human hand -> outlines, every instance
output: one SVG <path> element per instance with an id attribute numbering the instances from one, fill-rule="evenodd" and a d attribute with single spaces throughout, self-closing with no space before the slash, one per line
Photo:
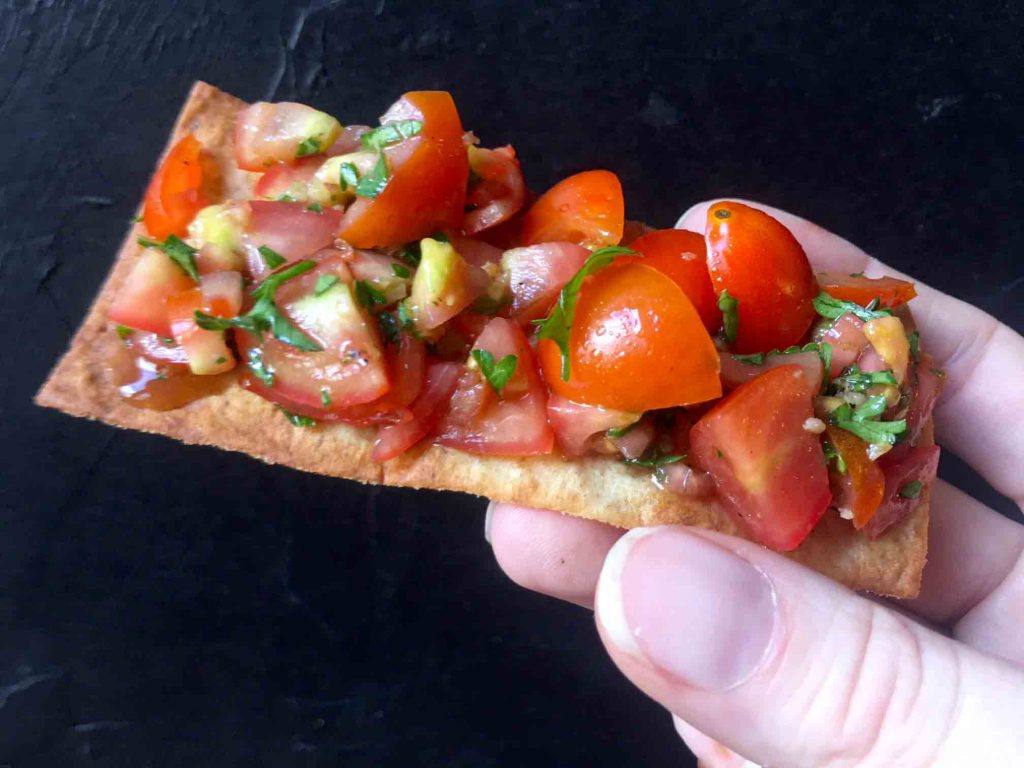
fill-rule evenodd
<path id="1" fill-rule="evenodd" d="M 850 766 L 1013 765 L 1024 761 L 1024 526 L 1014 523 L 940 479 L 932 490 L 929 557 L 919 598 L 894 604 L 859 596 L 811 570 L 750 542 L 679 525 L 629 531 L 551 512 L 495 503 L 489 508 L 486 530 L 501 568 L 524 587 L 595 609 L 598 632 L 613 660 L 630 680 L 671 712 L 680 735 L 709 768 L 749 765 L 739 755 L 766 766 Z M 939 443 L 961 456 L 997 490 L 1021 505 L 1024 500 L 1024 386 L 1024 338 L 980 310 L 919 283 L 914 315 L 926 347 L 948 372 L 948 383 L 934 415 Z M 817 270 L 899 275 L 846 241 L 790 214 L 758 205 L 789 226 Z M 703 231 L 708 203 L 693 206 L 679 221 L 680 228 Z"/>

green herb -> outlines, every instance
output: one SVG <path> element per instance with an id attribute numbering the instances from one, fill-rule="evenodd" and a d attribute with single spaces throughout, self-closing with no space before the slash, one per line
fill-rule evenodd
<path id="1" fill-rule="evenodd" d="M 854 411 L 849 404 L 845 404 L 834 410 L 829 417 L 833 424 L 852 433 L 871 444 L 895 444 L 898 435 L 906 431 L 906 420 L 885 422 L 872 420 L 882 413 L 886 407 L 885 396 L 879 395 L 867 400 Z"/>
<path id="2" fill-rule="evenodd" d="M 396 253 L 397 257 L 410 266 L 410 267 L 417 268 L 421 260 L 421 251 L 419 241 L 415 241 L 404 246 Z"/>
<path id="3" fill-rule="evenodd" d="M 851 273 L 850 272 L 849 277 L 854 278 L 863 278 L 865 273 L 861 272 L 857 272 L 855 273 Z"/>
<path id="4" fill-rule="evenodd" d="M 387 312 L 383 312 L 375 315 L 382 334 L 386 341 L 393 344 L 398 344 L 400 340 L 400 325 L 398 320 L 393 313 Z"/>
<path id="5" fill-rule="evenodd" d="M 374 200 L 383 190 L 387 184 L 389 176 L 389 172 L 384 155 L 382 153 L 368 176 L 361 178 L 355 186 L 355 195 Z"/>
<path id="6" fill-rule="evenodd" d="M 141 223 L 143 220 L 143 216 L 141 215 L 136 215 L 130 220 L 134 223 Z"/>
<path id="7" fill-rule="evenodd" d="M 665 454 L 654 448 L 649 448 L 641 457 L 633 459 L 624 459 L 624 463 L 629 465 L 656 469 L 685 460 L 687 455 L 681 454 Z"/>
<path id="8" fill-rule="evenodd" d="M 865 307 L 852 302 L 835 299 L 825 292 L 821 292 L 813 301 L 814 308 L 820 316 L 834 320 L 847 313 L 853 314 L 859 318 L 866 321 L 883 317 L 891 316 L 891 311 L 884 309 L 879 309 L 878 300 L 874 300 Z"/>
<path id="9" fill-rule="evenodd" d="M 899 491 L 900 496 L 905 499 L 918 499 L 923 488 L 923 483 L 919 481 L 911 481 L 902 486 Z"/>
<path id="10" fill-rule="evenodd" d="M 309 137 L 299 143 L 296 154 L 296 158 L 301 158 L 306 156 L 318 154 L 321 150 L 320 141 L 313 137 Z"/>
<path id="11" fill-rule="evenodd" d="M 281 411 L 294 426 L 303 428 L 316 426 L 316 421 L 312 418 L 293 413 L 279 406 Z"/>
<path id="12" fill-rule="evenodd" d="M 852 392 L 864 392 L 874 385 L 886 385 L 897 386 L 897 380 L 891 370 L 875 372 L 861 372 L 857 365 L 852 365 L 832 382 L 839 387 Z"/>
<path id="13" fill-rule="evenodd" d="M 357 167 L 351 162 L 345 162 L 340 165 L 340 176 L 339 183 L 342 191 L 345 191 L 351 187 L 355 188 L 359 182 L 359 175 Z"/>
<path id="14" fill-rule="evenodd" d="M 400 264 L 392 262 L 392 270 L 395 275 L 400 278 L 409 278 L 411 274 L 410 270 L 406 267 Z"/>
<path id="15" fill-rule="evenodd" d="M 274 270 L 286 263 L 286 259 L 270 247 L 265 245 L 258 246 L 258 253 L 265 264 L 269 269 Z"/>
<path id="16" fill-rule="evenodd" d="M 569 347 L 571 330 L 578 296 L 584 280 L 612 263 L 618 255 L 640 255 L 631 249 L 617 246 L 598 249 L 591 254 L 580 269 L 562 289 L 557 302 L 546 319 L 532 321 L 541 327 L 537 338 L 553 340 L 561 351 L 562 366 L 561 375 L 564 382 L 570 379 L 570 360 Z"/>
<path id="17" fill-rule="evenodd" d="M 766 359 L 768 353 L 762 353 L 758 353 L 743 355 L 734 354 L 733 357 L 737 361 L 748 365 L 759 366 L 763 365 Z"/>
<path id="18" fill-rule="evenodd" d="M 385 294 L 375 287 L 368 281 L 360 280 L 355 282 L 355 296 L 359 304 L 368 309 L 376 305 L 383 305 L 388 303 Z"/>
<path id="19" fill-rule="evenodd" d="M 919 361 L 920 357 L 920 332 L 914 329 L 908 336 L 910 355 L 911 359 L 915 362 Z"/>
<path id="20" fill-rule="evenodd" d="M 639 423 L 639 421 L 621 427 L 615 428 L 609 428 L 606 432 L 607 437 L 614 439 L 621 438 L 630 433 Z"/>
<path id="21" fill-rule="evenodd" d="M 479 367 L 482 374 L 498 395 L 502 398 L 503 390 L 517 369 L 518 360 L 515 355 L 507 355 L 495 364 L 493 356 L 489 351 L 480 349 L 473 349 L 471 355 Z"/>
<path id="22" fill-rule="evenodd" d="M 848 470 L 847 464 L 841 455 L 829 441 L 824 441 L 823 446 L 824 454 L 826 458 L 826 463 L 830 462 L 834 462 L 837 470 L 840 474 L 846 474 Z"/>
<path id="23" fill-rule="evenodd" d="M 254 375 L 265 385 L 269 387 L 273 386 L 274 378 L 274 370 L 264 362 L 261 348 L 255 347 L 248 352 L 247 361 L 248 366 Z"/>
<path id="24" fill-rule="evenodd" d="M 171 347 L 176 346 L 177 342 L 173 337 L 161 337 L 160 340 L 165 346 Z"/>
<path id="25" fill-rule="evenodd" d="M 314 287 L 314 296 L 320 296 L 339 282 L 339 278 L 332 274 L 326 274 L 320 276 L 317 280 Z"/>
<path id="26" fill-rule="evenodd" d="M 738 308 L 739 300 L 730 295 L 727 290 L 723 290 L 718 300 L 717 305 L 723 316 L 723 331 L 726 342 L 731 344 L 735 341 L 738 331 Z M 723 212 L 719 211 L 715 214 Z"/>
<path id="27" fill-rule="evenodd" d="M 439 230 L 434 232 L 430 237 L 438 242 L 443 243 L 450 243 L 450 240 L 447 234 L 443 230 Z"/>
<path id="28" fill-rule="evenodd" d="M 145 237 L 138 237 L 137 242 L 144 247 L 156 248 L 162 251 L 173 261 L 190 277 L 196 282 L 199 283 L 199 275 L 194 258 L 197 250 L 172 233 L 162 244 L 158 242 Z"/>
<path id="29" fill-rule="evenodd" d="M 287 202 L 295 202 L 296 198 L 292 195 L 288 193 L 284 193 L 277 198 L 278 201 Z"/>
<path id="30" fill-rule="evenodd" d="M 219 364 L 223 364 L 226 362 L 226 358 L 223 356 L 218 356 L 215 361 L 216 364 L 221 365 Z"/>
<path id="31" fill-rule="evenodd" d="M 324 408 L 329 408 L 332 402 L 330 391 L 327 387 L 322 387 L 320 391 L 320 399 L 322 404 Z"/>
<path id="32" fill-rule="evenodd" d="M 366 133 L 361 136 L 361 143 L 364 149 L 377 151 L 381 151 L 385 147 L 421 133 L 423 122 L 419 120 L 403 120 L 383 125 Z"/>
<path id="33" fill-rule="evenodd" d="M 133 333 L 133 329 L 123 325 L 118 324 L 115 329 L 117 334 L 120 339 L 125 340 L 129 338 Z"/>
<path id="34" fill-rule="evenodd" d="M 280 285 L 289 280 L 313 269 L 317 266 L 317 262 L 309 260 L 294 263 L 282 271 L 273 274 L 260 283 L 251 294 L 257 301 L 250 311 L 243 315 L 233 318 L 220 318 L 198 311 L 194 313 L 197 325 L 208 330 L 225 330 L 229 328 L 237 328 L 251 333 L 261 341 L 263 332 L 269 331 L 274 337 L 283 342 L 303 351 L 322 351 L 322 347 L 310 339 L 289 320 L 274 303 L 274 296 Z"/>
<path id="35" fill-rule="evenodd" d="M 717 457 L 721 459 L 724 459 L 724 453 L 717 447 L 714 449 Z"/>
<path id="36" fill-rule="evenodd" d="M 313 212 L 320 214 L 324 211 L 319 201 L 307 206 L 307 210 Z"/>
<path id="37" fill-rule="evenodd" d="M 419 336 L 415 328 L 414 321 L 409 311 L 406 301 L 400 301 L 397 306 L 397 319 L 402 329 L 409 330 L 418 338 Z"/>
<path id="38" fill-rule="evenodd" d="M 832 345 L 826 342 L 820 342 L 818 346 L 818 353 L 822 363 L 823 369 L 823 375 L 821 391 L 826 392 L 829 386 L 829 382 L 832 360 Z"/>
<path id="39" fill-rule="evenodd" d="M 470 190 L 482 181 L 482 178 L 471 166 L 468 173 L 467 190 Z"/>

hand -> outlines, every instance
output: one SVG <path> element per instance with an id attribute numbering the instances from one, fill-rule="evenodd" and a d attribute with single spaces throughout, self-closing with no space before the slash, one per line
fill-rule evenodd
<path id="1" fill-rule="evenodd" d="M 681 736 L 710 768 L 745 765 L 742 755 L 759 764 L 785 766 L 1004 766 L 1024 761 L 1024 529 L 941 480 L 932 491 L 929 559 L 920 597 L 894 605 L 860 596 L 781 556 L 749 542 L 681 525 L 629 531 L 550 512 L 497 504 L 488 509 L 487 534 L 500 565 L 513 580 L 526 587 L 589 607 L 596 605 L 597 630 L 612 659 L 632 682 L 671 711 Z M 1020 504 L 1024 498 L 1024 338 L 976 308 L 917 283 L 919 294 L 913 305 L 925 348 L 940 360 L 950 376 L 935 416 L 939 442 L 963 458 L 999 491 Z M 896 273 L 842 239 L 792 215 L 759 205 L 792 229 L 816 269 L 876 276 Z M 678 223 L 681 228 L 703 231 L 707 203 L 692 207 Z"/>

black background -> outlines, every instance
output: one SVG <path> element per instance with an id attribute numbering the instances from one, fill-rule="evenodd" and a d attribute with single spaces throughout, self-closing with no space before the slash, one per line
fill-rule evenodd
<path id="1" fill-rule="evenodd" d="M 491 145 L 514 142 L 534 190 L 576 170 L 607 166 L 623 178 L 630 216 L 668 227 L 692 203 L 711 196 L 742 195 L 793 210 L 853 240 L 888 262 L 992 312 L 1019 329 L 1022 323 L 1021 11 L 1019 4 L 738 2 L 639 4 L 605 2 L 535 3 L 315 2 L 77 1 L 0 3 L 0 266 L 2 509 L 0 520 L 0 763 L 17 766 L 686 765 L 690 759 L 663 712 L 630 688 L 601 653 L 588 612 L 517 590 L 501 576 L 481 535 L 482 501 L 463 496 L 375 489 L 262 465 L 247 458 L 82 422 L 31 406 L 30 398 L 64 347 L 104 276 L 189 84 L 200 77 L 246 99 L 306 100 L 349 122 L 371 122 L 404 89 L 451 89 L 466 123 Z M 1006 510 L 959 462 L 946 456 L 941 471 Z"/>

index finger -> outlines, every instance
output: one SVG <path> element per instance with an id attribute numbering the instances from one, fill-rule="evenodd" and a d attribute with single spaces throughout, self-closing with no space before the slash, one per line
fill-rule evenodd
<path id="1" fill-rule="evenodd" d="M 740 201 L 767 212 L 787 226 L 802 245 L 815 270 L 851 273 L 861 272 L 870 277 L 892 275 L 915 281 L 919 296 L 911 303 L 915 320 L 921 331 L 922 346 L 937 358 L 949 375 L 935 415 L 939 440 L 961 456 L 997 490 L 1020 504 L 1024 498 L 1024 474 L 1019 469 L 1024 460 L 1024 430 L 1007 428 L 1007 415 L 1024 412 L 1024 388 L 1018 383 L 1024 380 L 1024 339 L 1013 330 L 981 310 L 941 292 L 876 260 L 848 241 L 798 216 L 756 202 Z M 678 221 L 676 227 L 703 233 L 710 201 L 692 206 Z"/>

